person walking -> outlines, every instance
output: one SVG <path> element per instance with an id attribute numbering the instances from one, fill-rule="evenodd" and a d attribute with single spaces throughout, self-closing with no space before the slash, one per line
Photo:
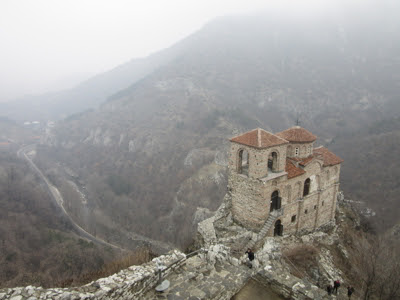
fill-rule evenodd
<path id="1" fill-rule="evenodd" d="M 340 282 L 341 281 L 338 280 L 334 281 L 333 288 L 333 292 L 336 296 L 337 295 L 338 289 L 340 286 Z"/>
<path id="2" fill-rule="evenodd" d="M 329 295 L 333 294 L 332 293 L 333 288 L 331 284 L 330 283 L 327 287 L 328 296 Z"/>
<path id="3" fill-rule="evenodd" d="M 252 261 L 254 260 L 255 256 L 253 251 L 252 251 L 249 247 L 245 253 L 248 255 L 248 267 L 251 268 L 252 268 Z"/>
<path id="4" fill-rule="evenodd" d="M 348 292 L 347 293 L 349 299 L 351 299 L 351 297 L 354 291 L 354 288 L 352 286 L 348 286 L 347 289 Z"/>

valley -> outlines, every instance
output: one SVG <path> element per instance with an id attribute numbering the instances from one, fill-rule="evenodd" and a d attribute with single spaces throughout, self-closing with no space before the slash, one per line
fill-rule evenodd
<path id="1" fill-rule="evenodd" d="M 73 269 L 88 257 L 87 269 L 96 268 L 119 256 L 121 251 L 148 248 L 154 253 L 162 253 L 174 247 L 184 250 L 191 245 L 199 222 L 211 216 L 220 205 L 227 191 L 227 170 L 230 138 L 258 127 L 277 133 L 298 123 L 318 136 L 315 146 L 325 145 L 344 160 L 339 187 L 349 199 L 362 202 L 376 212 L 375 216 L 366 220 L 372 231 L 381 234 L 389 233 L 400 224 L 398 198 L 398 157 L 400 125 L 400 41 L 397 37 L 400 25 L 397 19 L 382 17 L 371 20 L 361 13 L 356 23 L 351 15 L 332 14 L 323 22 L 311 19 L 295 25 L 284 18 L 262 14 L 249 17 L 231 16 L 216 19 L 197 32 L 169 48 L 142 59 L 134 60 L 93 78 L 70 90 L 35 97 L 11 104 L 0 104 L 1 128 L 2 147 L 1 190 L 4 196 L 3 211 L 9 212 L 3 225 L 19 232 L 21 239 L 14 240 L 7 231 L 2 232 L 3 241 L 10 239 L 12 247 L 3 244 L 5 272 L 2 278 L 15 278 L 4 283 L 9 285 L 44 282 L 46 278 L 34 279 L 30 269 L 28 279 L 12 273 L 11 269 L 25 264 L 36 251 L 40 257 L 32 263 L 43 273 L 56 272 L 56 268 L 46 271 L 45 257 L 57 257 L 57 248 L 69 249 L 62 252 L 65 274 L 76 276 L 84 271 Z M 16 225 L 27 219 L 41 227 L 31 235 L 50 242 L 39 252 L 39 242 L 32 241 L 33 248 L 26 244 L 26 258 L 17 259 L 21 254 L 13 249 L 24 239 Z M 13 168 L 17 170 L 19 180 L 13 182 L 15 190 L 21 189 L 19 184 L 26 181 L 29 189 L 11 196 L 9 188 Z M 41 124 L 52 124 L 39 128 L 21 126 L 25 120 L 40 120 Z M 82 253 L 73 264 L 65 257 L 75 257 L 82 247 Z M 30 217 L 24 217 L 24 210 L 33 211 Z M 30 193 L 37 199 L 30 204 Z M 14 155 L 20 147 L 19 159 Z M 30 223 L 23 227 L 37 228 Z M 26 146 L 35 143 L 35 148 Z"/>

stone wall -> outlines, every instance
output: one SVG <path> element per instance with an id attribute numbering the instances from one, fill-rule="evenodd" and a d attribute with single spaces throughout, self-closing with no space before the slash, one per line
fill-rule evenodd
<path id="1" fill-rule="evenodd" d="M 232 198 L 232 213 L 235 220 L 240 224 L 248 228 L 259 229 L 265 221 L 268 215 L 268 212 L 264 204 L 265 200 L 261 192 L 263 191 L 261 182 L 255 179 L 249 178 L 235 172 L 230 172 L 230 183 Z"/>
<path id="2" fill-rule="evenodd" d="M 229 163 L 229 169 L 233 171 L 237 172 L 238 168 L 239 160 L 239 153 L 242 149 L 246 150 L 249 154 L 249 177 L 258 178 L 262 178 L 268 176 L 268 158 L 270 153 L 274 152 L 278 155 L 276 172 L 280 172 L 284 171 L 286 163 L 286 145 L 276 146 L 270 148 L 264 149 L 259 149 L 235 143 L 231 143 L 231 149 Z"/>
<path id="3" fill-rule="evenodd" d="M 231 192 L 232 198 L 232 213 L 235 221 L 247 228 L 256 231 L 260 230 L 270 214 L 271 196 L 274 191 L 278 191 L 284 215 L 280 217 L 283 227 L 284 233 L 293 233 L 302 230 L 311 231 L 331 221 L 334 217 L 340 170 L 340 165 L 324 167 L 322 160 L 316 159 L 303 168 L 307 173 L 288 179 L 286 172 L 270 174 L 266 177 L 260 178 L 250 176 L 252 174 L 262 174 L 254 169 L 263 168 L 267 169 L 266 160 L 267 152 L 275 149 L 267 149 L 261 150 L 248 148 L 250 158 L 249 175 L 238 174 L 236 165 L 238 161 L 237 154 L 244 146 L 233 143 L 230 162 L 228 188 Z M 303 196 L 304 182 L 310 178 L 309 195 Z M 269 235 L 273 235 L 274 228 L 270 228 Z M 280 153 L 285 153 L 279 149 Z"/>
<path id="4" fill-rule="evenodd" d="M 157 273 L 158 269 L 156 261 L 159 261 L 162 265 L 167 266 L 175 262 L 180 261 L 173 267 L 163 271 L 163 276 L 168 276 L 169 273 L 180 267 L 186 260 L 186 256 L 181 252 L 176 250 L 168 255 L 162 255 L 148 263 L 138 266 L 133 266 L 109 277 L 99 279 L 89 284 L 75 288 L 56 288 L 44 289 L 40 287 L 36 287 L 30 286 L 5 289 L 0 289 L 0 300 L 21 300 L 25 299 L 32 300 L 39 299 L 58 300 L 67 300 L 90 299 L 102 300 L 113 299 L 140 299 L 143 294 L 148 290 L 156 286 L 158 281 Z"/>
<path id="5" fill-rule="evenodd" d="M 313 143 L 295 143 L 291 142 L 290 145 L 287 146 L 287 156 L 290 157 L 301 157 L 303 158 L 308 157 L 308 156 L 313 154 Z M 296 155 L 295 150 L 297 147 L 298 149 L 298 155 Z"/>

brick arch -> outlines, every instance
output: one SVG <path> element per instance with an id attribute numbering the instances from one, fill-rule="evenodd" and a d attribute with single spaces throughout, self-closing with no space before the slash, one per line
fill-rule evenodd
<path id="1" fill-rule="evenodd" d="M 268 156 L 268 169 L 272 171 L 273 172 L 280 170 L 279 162 L 280 158 L 280 153 L 277 149 L 273 149 L 269 151 Z"/>
<path id="2" fill-rule="evenodd" d="M 303 192 L 303 197 L 309 195 L 311 188 L 311 180 L 312 179 L 308 178 L 304 181 Z"/>
<path id="3" fill-rule="evenodd" d="M 279 189 L 275 189 L 271 194 L 270 199 L 270 212 L 272 212 L 274 210 L 280 209 L 281 207 L 281 200 L 280 193 Z"/>

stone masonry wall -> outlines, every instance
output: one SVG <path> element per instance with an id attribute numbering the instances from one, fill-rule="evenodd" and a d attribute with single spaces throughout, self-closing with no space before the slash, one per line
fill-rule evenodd
<path id="1" fill-rule="evenodd" d="M 313 153 L 313 143 L 290 143 L 290 145 L 286 147 L 288 148 L 287 153 L 288 151 L 287 156 L 290 157 L 295 157 L 295 149 L 298 148 L 299 150 L 297 157 L 301 157 L 303 158 L 307 157 Z"/>
<path id="2" fill-rule="evenodd" d="M 21 300 L 25 299 L 32 300 L 40 299 L 63 300 L 94 299 L 98 300 L 117 299 L 141 299 L 141 297 L 147 290 L 156 286 L 158 281 L 157 271 L 158 271 L 156 261 L 158 260 L 162 265 L 167 266 L 175 262 L 180 261 L 174 267 L 164 271 L 162 276 L 166 276 L 186 262 L 186 255 L 176 250 L 168 255 L 162 255 L 148 263 L 138 266 L 132 266 L 127 269 L 123 270 L 118 273 L 106 278 L 102 278 L 84 286 L 73 288 L 56 288 L 44 289 L 40 287 L 31 286 L 3 289 L 0 290 L 0 300 Z"/>
<path id="3" fill-rule="evenodd" d="M 262 183 L 259 181 L 234 172 L 230 176 L 230 186 L 232 189 L 232 214 L 236 221 L 247 228 L 259 229 L 265 221 L 268 214 L 265 207 L 263 198 L 261 194 L 262 190 Z"/>
<path id="4" fill-rule="evenodd" d="M 276 174 L 277 178 L 267 177 L 259 179 L 247 177 L 236 172 L 235 160 L 231 157 L 229 173 L 229 188 L 232 193 L 232 211 L 234 219 L 247 228 L 258 231 L 267 219 L 270 211 L 271 196 L 274 191 L 278 191 L 281 198 L 281 203 L 284 215 L 280 217 L 284 229 L 284 233 L 292 233 L 302 230 L 311 231 L 322 225 L 327 223 L 333 219 L 336 206 L 336 194 L 338 190 L 338 186 L 340 170 L 340 165 L 323 167 L 321 160 L 316 160 L 304 167 L 305 174 L 289 179 L 285 173 Z M 267 161 L 264 155 L 261 155 L 255 149 L 250 164 L 250 169 L 253 168 L 252 174 L 255 173 L 254 169 L 264 165 L 259 160 Z M 308 177 L 311 181 L 309 195 L 303 196 L 304 182 Z M 241 148 L 241 145 L 232 143 L 233 153 L 237 153 Z M 268 235 L 273 235 L 273 228 L 271 228 Z M 252 166 L 255 162 L 256 166 Z"/>
<path id="5" fill-rule="evenodd" d="M 286 145 L 276 146 L 270 148 L 264 149 L 258 149 L 243 145 L 235 143 L 231 143 L 231 149 L 229 163 L 229 169 L 237 172 L 238 168 L 239 158 L 239 150 L 243 149 L 249 152 L 249 177 L 258 178 L 262 178 L 268 175 L 268 157 L 270 153 L 275 152 L 278 154 L 277 167 L 277 172 L 284 171 L 286 163 Z"/>

